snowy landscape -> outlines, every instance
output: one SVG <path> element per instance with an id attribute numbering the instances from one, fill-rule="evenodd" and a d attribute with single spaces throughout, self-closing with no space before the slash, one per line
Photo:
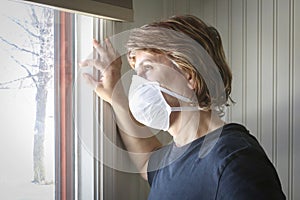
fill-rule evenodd
<path id="1" fill-rule="evenodd" d="M 45 157 L 46 179 L 50 184 L 46 185 L 32 184 L 33 174 L 33 143 L 35 115 L 35 89 L 11 89 L 9 90 L 0 90 L 0 112 L 1 134 L 0 146 L 1 148 L 0 155 L 1 159 L 0 172 L 1 176 L 0 181 L 0 199 L 19 200 L 50 200 L 54 199 L 54 145 L 54 103 L 53 90 L 49 90 L 49 93 L 46 118 L 45 147 Z"/>

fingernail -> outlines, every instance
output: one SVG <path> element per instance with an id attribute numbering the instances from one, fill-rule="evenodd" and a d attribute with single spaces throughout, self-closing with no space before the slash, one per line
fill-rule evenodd
<path id="1" fill-rule="evenodd" d="M 94 37 L 93 42 L 94 44 L 98 44 L 98 39 L 97 41 Z"/>
<path id="2" fill-rule="evenodd" d="M 89 75 L 86 73 L 82 73 L 82 75 L 85 79 L 89 79 Z"/>

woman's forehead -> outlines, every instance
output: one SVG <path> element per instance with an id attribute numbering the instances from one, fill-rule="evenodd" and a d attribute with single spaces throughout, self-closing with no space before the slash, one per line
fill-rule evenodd
<path id="1" fill-rule="evenodd" d="M 169 64 L 171 62 L 166 56 L 166 55 L 153 52 L 145 51 L 141 50 L 137 50 L 135 53 L 135 67 L 136 67 L 140 66 L 148 62 L 149 63 L 154 63 Z"/>

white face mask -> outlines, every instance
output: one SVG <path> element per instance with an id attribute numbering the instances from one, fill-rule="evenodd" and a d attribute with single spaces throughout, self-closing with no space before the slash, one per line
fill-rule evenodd
<path id="1" fill-rule="evenodd" d="M 132 80 L 129 91 L 129 108 L 135 119 L 139 122 L 149 127 L 156 129 L 167 131 L 170 125 L 169 119 L 172 111 L 192 111 L 201 110 L 201 108 L 197 106 L 185 107 L 170 107 L 164 98 L 161 92 L 168 94 L 178 99 L 188 103 L 192 103 L 192 101 L 188 98 L 180 95 L 174 92 L 160 86 L 158 82 L 152 82 L 145 79 L 137 75 L 133 75 Z"/>

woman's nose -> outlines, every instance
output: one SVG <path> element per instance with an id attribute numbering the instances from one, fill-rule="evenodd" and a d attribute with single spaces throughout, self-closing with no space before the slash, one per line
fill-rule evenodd
<path id="1" fill-rule="evenodd" d="M 145 69 L 144 71 L 142 67 L 139 67 L 135 69 L 136 74 L 141 77 L 145 78 Z"/>

